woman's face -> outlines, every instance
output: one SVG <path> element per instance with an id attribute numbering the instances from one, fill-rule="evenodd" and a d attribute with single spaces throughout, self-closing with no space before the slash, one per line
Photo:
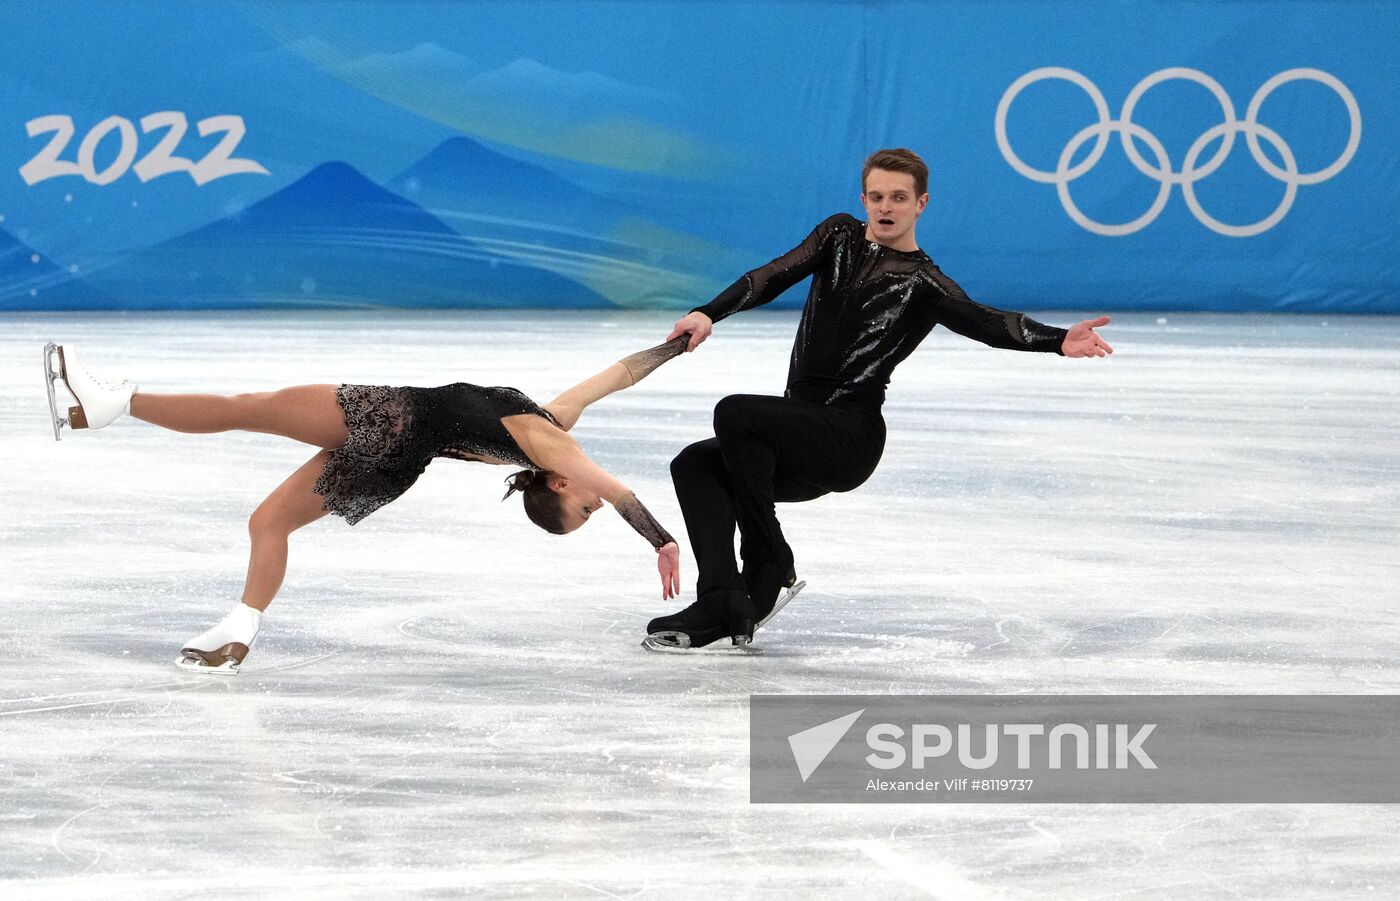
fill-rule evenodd
<path id="1" fill-rule="evenodd" d="M 577 484 L 563 477 L 556 477 L 549 482 L 549 486 L 558 496 L 562 509 L 562 521 L 565 532 L 571 532 L 582 526 L 591 516 L 605 504 L 602 497 L 595 492 L 585 490 Z"/>

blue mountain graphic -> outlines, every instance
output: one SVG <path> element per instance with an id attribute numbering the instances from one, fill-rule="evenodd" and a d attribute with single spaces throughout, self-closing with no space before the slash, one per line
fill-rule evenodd
<path id="1" fill-rule="evenodd" d="M 460 231 L 474 231 L 453 220 L 450 213 L 480 216 L 504 225 L 566 228 L 594 234 L 626 216 L 644 216 L 644 212 L 594 194 L 537 165 L 509 158 L 465 137 L 453 137 L 434 148 L 428 155 L 386 183 L 390 189 L 444 217 Z"/>
<path id="2" fill-rule="evenodd" d="M 88 277 L 91 282 L 121 299 L 128 308 L 230 308 L 256 306 L 390 306 L 420 308 L 444 307 L 607 306 L 602 297 L 578 283 L 491 250 L 463 236 L 414 203 L 374 184 L 348 164 L 328 161 L 290 185 L 237 213 L 119 260 Z"/>
<path id="3" fill-rule="evenodd" d="M 548 270 L 561 277 L 587 285 L 618 306 L 684 306 L 704 301 L 721 286 L 709 270 L 716 264 L 714 246 L 658 223 L 654 215 L 641 207 L 595 194 L 535 164 L 514 160 L 465 137 L 454 137 L 435 147 L 430 153 L 387 183 L 393 191 L 421 205 L 466 237 L 504 256 Z"/>

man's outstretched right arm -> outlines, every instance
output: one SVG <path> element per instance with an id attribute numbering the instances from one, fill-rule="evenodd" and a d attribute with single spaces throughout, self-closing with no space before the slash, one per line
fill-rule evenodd
<path id="1" fill-rule="evenodd" d="M 692 351 L 709 336 L 713 324 L 735 313 L 766 304 L 812 273 L 829 251 L 829 238 L 840 226 L 856 220 L 847 214 L 837 214 L 823 221 L 798 246 L 761 267 L 747 272 L 707 304 L 694 310 L 678 321 L 667 341 L 685 334 L 691 335 L 687 351 Z"/>

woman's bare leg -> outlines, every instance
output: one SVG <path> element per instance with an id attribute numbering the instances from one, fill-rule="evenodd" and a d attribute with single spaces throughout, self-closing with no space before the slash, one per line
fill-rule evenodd
<path id="1" fill-rule="evenodd" d="M 208 433 L 237 430 L 275 434 L 319 447 L 334 449 L 344 444 L 348 432 L 343 413 L 336 398 L 336 385 L 306 385 L 268 392 L 233 395 L 174 395 L 139 392 L 131 398 L 131 416 L 165 428 L 186 433 Z"/>
<path id="2" fill-rule="evenodd" d="M 323 449 L 292 474 L 259 505 L 249 520 L 249 531 L 252 543 L 247 577 L 242 602 L 248 606 L 261 611 L 266 609 L 281 586 L 286 571 L 289 535 L 294 531 L 326 515 L 322 497 L 314 492 L 313 487 L 331 453 Z"/>

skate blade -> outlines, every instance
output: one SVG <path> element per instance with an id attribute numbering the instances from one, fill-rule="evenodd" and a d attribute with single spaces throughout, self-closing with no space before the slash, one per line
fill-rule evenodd
<path id="1" fill-rule="evenodd" d="M 214 666 L 204 662 L 200 657 L 182 657 L 175 660 L 175 665 L 185 672 L 196 673 L 203 675 L 213 675 L 230 676 L 238 674 L 240 664 L 232 660 L 226 660 L 220 665 Z"/>
<path id="2" fill-rule="evenodd" d="M 56 441 L 61 441 L 61 427 L 70 424 L 67 418 L 59 415 L 55 387 L 57 381 L 63 380 L 66 388 L 66 371 L 62 359 L 61 349 L 55 342 L 48 342 L 44 348 L 44 364 L 46 379 L 45 383 L 51 416 L 51 423 Z"/>
<path id="3" fill-rule="evenodd" d="M 642 647 L 648 650 L 666 653 L 697 650 L 691 646 L 690 636 L 682 632 L 661 631 L 649 634 L 642 640 Z"/>
<path id="4" fill-rule="evenodd" d="M 736 645 L 725 645 L 721 640 L 699 647 L 690 646 L 688 635 L 668 633 L 658 633 L 647 636 L 640 645 L 648 651 L 660 653 L 688 655 L 727 655 L 758 654 L 762 651 L 761 647 L 752 644 Z"/>
<path id="5" fill-rule="evenodd" d="M 768 622 L 788 603 L 797 596 L 806 585 L 805 581 L 799 581 L 788 587 L 782 596 L 777 599 L 773 608 L 755 627 L 755 631 L 761 628 Z"/>
<path id="6" fill-rule="evenodd" d="M 730 649 L 733 653 L 744 654 L 756 654 L 761 652 L 762 648 L 754 644 L 751 636 L 741 635 L 731 636 L 731 645 Z"/>
<path id="7" fill-rule="evenodd" d="M 241 643 L 231 643 L 212 651 L 202 651 L 196 648 L 183 648 L 180 659 L 176 661 L 177 665 L 189 671 L 220 675 L 237 673 L 249 650 L 248 646 Z"/>
<path id="8" fill-rule="evenodd" d="M 688 641 L 684 644 L 674 643 L 649 635 L 641 643 L 642 647 L 649 651 L 661 653 L 688 653 L 698 649 L 690 648 Z"/>

